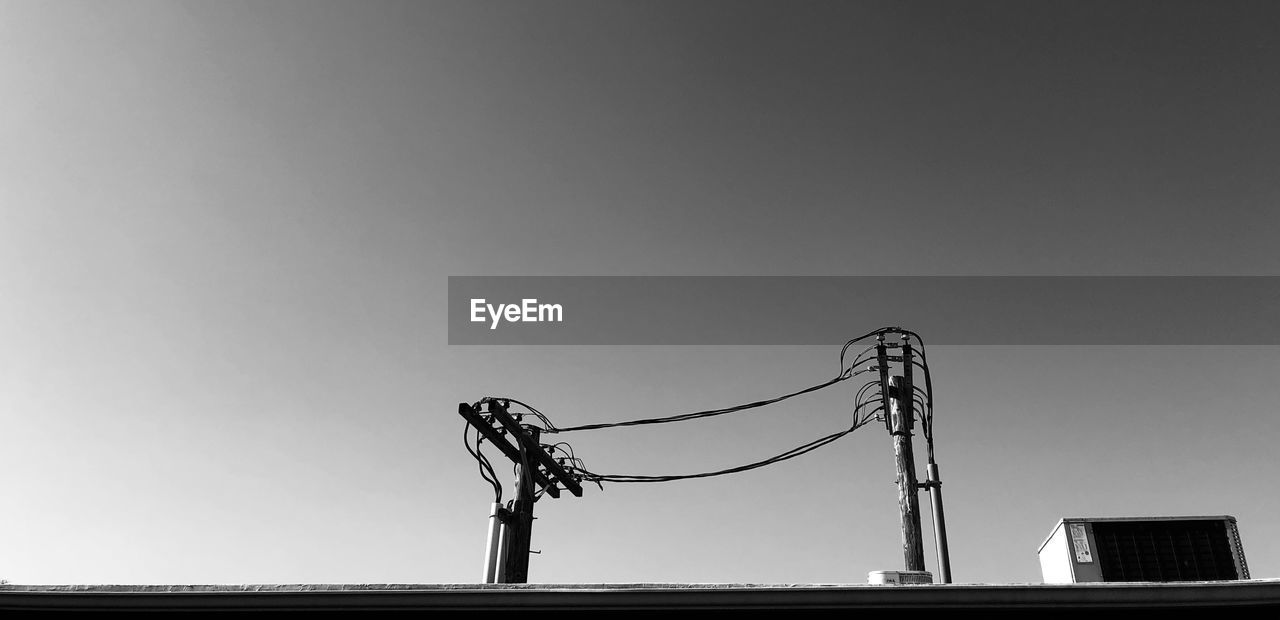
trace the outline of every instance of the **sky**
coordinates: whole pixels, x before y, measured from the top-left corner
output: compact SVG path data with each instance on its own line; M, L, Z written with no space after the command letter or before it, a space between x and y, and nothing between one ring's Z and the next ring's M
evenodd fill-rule
M480 581L491 491L462 445L457 403L500 393L535 404L561 426L665 415L768 398L829 379L842 341L825 346L449 346L447 277L471 275L1280 275L1280 174L1279 12L1271 2L306 2L0 1L0 487L0 578L16 583L463 583ZM1280 501L1267 485L1277 472L1280 351L1276 346L930 346L937 404L935 426L956 582L1040 582L1036 550L1060 517L1232 514L1254 577L1280 577ZM868 571L902 569L891 439L873 425L813 454L740 476L652 485L615 484L537 504L529 579L549 583L640 582L865 583ZM592 471L630 474L688 473L751 462L844 427L853 391L837 388L730 419L584 433L570 440ZM850 337L881 326L849 324Z

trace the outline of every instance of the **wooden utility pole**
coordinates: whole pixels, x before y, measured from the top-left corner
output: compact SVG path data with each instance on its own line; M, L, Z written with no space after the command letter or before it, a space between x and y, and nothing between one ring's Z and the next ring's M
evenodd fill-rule
M913 424L913 398L910 380L902 376L895 376L890 379L889 410L890 432L894 441L895 458L905 566L908 571L925 571L917 488L917 482L911 438L911 431Z
M510 535L505 557L504 583L527 583L533 517L534 497L533 473L529 465L530 458L522 441L520 448L522 462L517 465L518 473L517 482L517 495L509 515L510 520L507 531ZM533 444L537 446L539 431L535 428L528 428Z

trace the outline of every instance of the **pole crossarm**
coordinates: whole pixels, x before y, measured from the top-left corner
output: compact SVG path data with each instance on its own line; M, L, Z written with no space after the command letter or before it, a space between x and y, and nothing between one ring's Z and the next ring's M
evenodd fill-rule
M518 464L521 460L519 449L511 444L507 439L482 418L480 414L470 405L466 403L459 403L459 413L469 424L477 429L491 444L495 446L509 459ZM559 489L549 480L538 471L533 472L535 482L544 488L554 498L559 498Z
M567 473L541 446L535 439L512 418L503 405L490 401L489 412L492 416L496 420L524 445L527 454L541 465L554 481L561 482L575 497L582 497L583 492L581 487L574 477ZM547 479L545 475L535 467L531 469L536 481L539 477ZM552 484L546 487L549 492L556 487ZM558 492L551 495L558 498Z
M467 403L459 403L459 414L515 464L523 462L519 446L523 445L526 455L540 467L531 467L530 472L534 482L554 498L558 498L561 492L556 483L563 484L574 496L581 497L583 492L579 483L556 462L500 404L490 400L487 414L500 424L518 443L514 445L481 416L480 412Z

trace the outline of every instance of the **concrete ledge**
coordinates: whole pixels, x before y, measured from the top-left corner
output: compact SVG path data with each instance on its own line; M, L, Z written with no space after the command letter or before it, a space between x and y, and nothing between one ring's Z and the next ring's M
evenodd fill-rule
M973 584L886 586L835 584L548 584L491 585L455 584L314 584L243 585L0 585L0 611L188 611L211 610L240 611L363 611L490 610L753 610L952 609L988 610L1086 608L1097 609L1227 608L1280 607L1280 579L1224 582L1142 583L1103 583L1060 585L1024 584Z

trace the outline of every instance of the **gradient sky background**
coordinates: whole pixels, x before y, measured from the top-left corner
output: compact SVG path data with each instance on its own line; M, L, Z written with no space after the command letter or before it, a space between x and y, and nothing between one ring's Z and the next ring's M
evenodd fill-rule
M0 489L0 577L18 583L478 582L491 492L462 446L456 403L501 393L536 404L562 426L669 414L766 398L829 378L841 342L827 347L448 347L446 328L447 275L1280 275L1280 36L1275 3L1187 2L92 2L0 0ZM962 582L1039 582L1036 548L1061 516L1234 514L1254 577L1280 577L1280 499L1271 487L1279 469L1280 347L930 347L955 580ZM867 571L902 568L890 438L872 426L814 454L750 474L660 485L616 485L538 504L531 581L865 582ZM590 469L603 473L682 474L752 461L845 426L853 390L837 389L736 418L571 436ZM879 326L849 324L850 337Z

